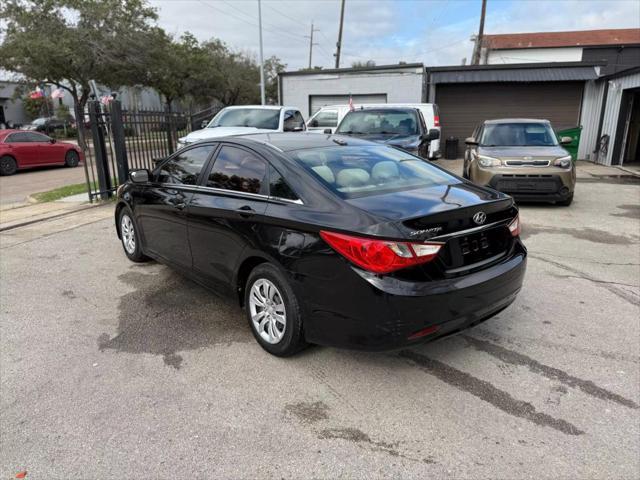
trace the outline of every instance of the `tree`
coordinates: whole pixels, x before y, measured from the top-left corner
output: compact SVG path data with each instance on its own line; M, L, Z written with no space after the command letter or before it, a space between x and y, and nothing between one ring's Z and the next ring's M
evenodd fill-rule
M204 70L200 73L206 75L210 80L208 84L203 80L199 83L205 88L203 92L225 105L260 103L260 92L259 87L260 77L258 65L246 54L231 51L224 43L216 38L204 43L203 47L210 57L210 63L206 65L211 69L208 73Z
M352 68L363 68L374 67L377 63L373 60L368 60L365 62L357 61L351 63Z
M51 116L53 109L53 104L49 98L44 96L37 98L31 98L28 94L22 98L23 106L28 118L32 120L38 117Z
M218 76L212 70L212 60L206 49L200 46L194 36L187 32L176 41L160 28L154 28L146 36L147 49L138 83L154 88L164 96L165 104L170 109L174 100L183 99L189 95L199 100L202 100L202 93L215 83L215 79L208 77L204 72Z
M0 48L0 67L18 73L33 81L51 83L70 92L76 106L82 111L90 94L90 80L112 87L135 83L143 63L142 42L143 34L149 30L151 21L156 18L155 10L147 6L144 0L3 0L0 7L0 17L5 21L5 29Z
M286 70L286 64L283 64L277 56L272 56L264 62L265 86L265 94L268 104L278 104L278 74Z

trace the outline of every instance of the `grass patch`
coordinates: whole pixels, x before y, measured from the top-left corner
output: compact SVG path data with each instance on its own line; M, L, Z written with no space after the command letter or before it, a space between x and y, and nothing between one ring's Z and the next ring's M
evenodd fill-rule
M50 202L69 196L87 192L87 183L79 183L56 188L48 191L34 194L31 196L39 203ZM91 189L95 189L95 184L93 184Z

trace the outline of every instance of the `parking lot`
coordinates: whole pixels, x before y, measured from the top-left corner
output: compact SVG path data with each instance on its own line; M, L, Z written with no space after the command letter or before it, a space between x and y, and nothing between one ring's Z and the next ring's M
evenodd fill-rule
M368 353L313 347L288 360L267 355L253 339L243 313L232 299L219 298L162 265L128 263L114 232L111 205L0 233L1 321L0 355L1 401L0 475L8 478L25 469L29 478L174 478L178 477L291 478L310 477L421 478L437 477L556 478L639 478L640 469L640 184L628 178L600 178L579 181L573 206L526 205L522 207L523 239L530 252L525 286L514 304L494 318L456 337L395 352Z

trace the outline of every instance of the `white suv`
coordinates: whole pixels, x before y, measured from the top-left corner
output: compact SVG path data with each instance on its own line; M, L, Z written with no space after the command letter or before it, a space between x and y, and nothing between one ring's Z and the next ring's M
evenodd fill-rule
M348 105L332 105L323 107L310 117L307 122L308 132L323 133L327 130L334 132L346 114L350 111ZM423 117L428 131L432 129L441 130L439 116L439 110L437 104L421 103L417 104L403 103L398 103L388 104L366 104L356 105L354 109L381 108L391 108L398 107L419 109ZM440 157L440 139L432 140L430 146L430 159L434 159Z
M305 120L299 110L293 107L277 106L248 105L246 106L232 106L222 109L209 123L205 128L192 132L186 136L178 139L177 147L181 148L196 141L221 137L254 133L266 133L296 131L306 131Z

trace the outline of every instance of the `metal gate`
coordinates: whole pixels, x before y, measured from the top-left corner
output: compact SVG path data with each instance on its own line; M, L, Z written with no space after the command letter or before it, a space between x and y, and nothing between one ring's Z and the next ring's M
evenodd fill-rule
M177 139L189 133L192 127L190 115L167 110L161 111L145 110L127 111L122 109L121 102L114 98L105 105L94 98L87 103L88 114L76 112L78 131L78 142L85 155L84 166L88 193L90 202L97 198L105 200L110 198L121 184L127 181L129 170L142 168L153 169L157 161L168 156L175 151Z

